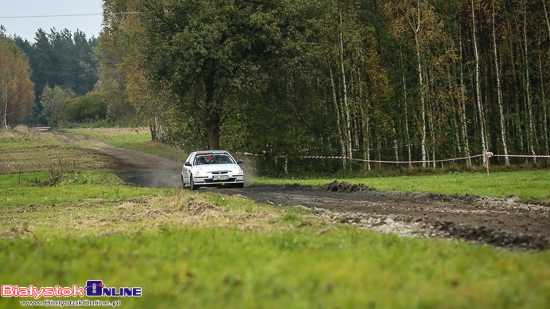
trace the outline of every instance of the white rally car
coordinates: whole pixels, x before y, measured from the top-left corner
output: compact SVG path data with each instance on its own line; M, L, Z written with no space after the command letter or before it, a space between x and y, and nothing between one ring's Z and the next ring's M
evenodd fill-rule
M242 160L235 160L227 151L219 150L207 150L203 151L198 151L191 153L183 165L181 175L182 184L183 188L189 188L194 190L201 186L209 186L232 185L240 188L244 188L244 174L243 169L238 165L242 163Z

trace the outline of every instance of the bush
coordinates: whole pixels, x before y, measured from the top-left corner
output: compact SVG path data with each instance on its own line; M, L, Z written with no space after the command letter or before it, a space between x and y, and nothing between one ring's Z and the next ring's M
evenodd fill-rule
M67 105L66 110L67 115L70 122L84 122L92 120L94 121L106 119L107 113L107 104L101 95L97 92L91 92L87 94L70 101Z

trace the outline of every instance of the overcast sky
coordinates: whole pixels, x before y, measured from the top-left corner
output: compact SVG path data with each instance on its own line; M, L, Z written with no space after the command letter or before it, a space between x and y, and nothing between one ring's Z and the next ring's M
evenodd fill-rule
M0 24L6 28L6 34L9 36L17 35L33 43L36 31L41 27L46 33L50 33L50 28L56 28L57 32L67 28L73 33L79 30L85 33L88 39L93 36L97 38L101 30L102 22L102 0L0 0ZM90 16L71 16L39 17L37 16L67 15L77 15L79 14L97 14Z

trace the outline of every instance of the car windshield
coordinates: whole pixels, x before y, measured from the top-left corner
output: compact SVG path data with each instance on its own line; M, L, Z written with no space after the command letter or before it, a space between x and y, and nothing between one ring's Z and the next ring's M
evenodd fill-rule
M235 162L232 157L226 154L200 154L195 157L194 163L195 165L212 164L235 164Z

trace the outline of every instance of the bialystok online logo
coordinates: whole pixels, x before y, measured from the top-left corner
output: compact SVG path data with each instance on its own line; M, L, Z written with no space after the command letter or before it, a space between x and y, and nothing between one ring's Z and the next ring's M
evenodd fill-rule
M142 297L142 287L119 287L118 289L113 287L107 287L104 285L102 280L88 280L85 287L78 287L74 285L71 287L62 287L58 286L52 287L42 287L39 289L30 284L28 287L20 287L16 285L1 285L1 297L33 297L34 299L38 299L42 297L125 297Z

